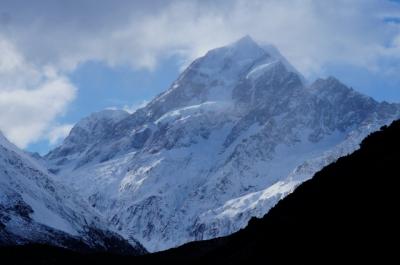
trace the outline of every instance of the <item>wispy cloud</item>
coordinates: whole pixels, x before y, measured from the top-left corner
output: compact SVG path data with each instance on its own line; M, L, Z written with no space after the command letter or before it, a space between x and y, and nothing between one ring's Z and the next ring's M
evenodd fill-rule
M134 112L138 109L145 107L148 103L150 101L144 100L141 101L136 103L135 103L131 105L126 105L123 107L123 111L124 110L129 113L133 113Z
M143 100L135 102L132 104L128 105L126 104L121 107L114 106L108 107L105 109L112 110L121 110L121 109L131 114L136 111L136 110L146 106L149 102L148 100Z
M51 128L48 133L48 138L50 145L56 145L66 137L67 137L71 130L73 126L73 124L64 124L62 125L58 125L54 127Z

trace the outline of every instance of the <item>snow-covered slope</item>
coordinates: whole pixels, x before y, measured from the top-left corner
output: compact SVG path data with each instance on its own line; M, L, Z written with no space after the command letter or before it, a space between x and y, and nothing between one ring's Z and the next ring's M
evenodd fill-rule
M32 243L38 243L49 244L79 250L106 250L118 252L142 253L144 250L138 242L132 246L119 235L114 232L110 232L100 214L75 193L71 190L53 180L50 174L31 157L7 141L0 132L0 245L8 245Z
M294 187L327 164L355 149L364 136L400 116L400 106L396 104L380 103L347 87L334 78L320 79L310 85L305 84L304 79L274 47L262 48L249 37L245 37L230 45L213 50L193 62L168 89L143 108L128 116L110 120L104 127L104 121L93 117L88 118L91 124L106 128L100 135L94 126L89 126L82 139L75 128L61 146L52 151L45 157L48 167L58 175L59 179L79 190L93 206L107 217L109 224L127 238L134 236L150 251L157 251L176 246L189 241L227 235L245 226L251 216L262 216L281 198L292 191Z

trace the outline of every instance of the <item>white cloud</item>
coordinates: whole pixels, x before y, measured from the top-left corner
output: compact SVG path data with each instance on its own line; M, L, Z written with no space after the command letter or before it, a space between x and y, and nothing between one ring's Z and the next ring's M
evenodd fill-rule
M138 109L145 107L145 106L150 102L146 100L142 100L142 101L135 103L131 105L125 105L123 108L123 110L129 113L133 113L134 112Z
M62 124L64 125L59 125L52 128L50 130L48 133L49 144L53 145L57 144L61 141L66 137L67 137L71 130L73 126L73 124Z
M49 67L35 67L24 60L23 56L8 42L0 39L0 50L1 54L0 65L0 128L7 138L23 149L30 143L39 139L49 127L52 121L65 110L66 106L75 96L75 87L64 77Z

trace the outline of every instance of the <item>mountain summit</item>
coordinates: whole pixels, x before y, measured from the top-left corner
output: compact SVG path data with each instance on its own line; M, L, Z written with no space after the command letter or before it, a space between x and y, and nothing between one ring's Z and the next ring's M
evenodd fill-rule
M232 233L244 227L252 216L261 217L279 200L325 165L358 148L360 141L371 132L400 117L400 104L380 103L349 88L334 78L320 79L309 85L305 84L304 79L273 46L260 46L247 36L230 45L212 50L192 63L166 91L132 114L100 115L101 118L92 117L83 131L79 122L62 144L45 156L46 163L52 172L56 172L59 180L77 189L91 204L107 218L109 225L128 239L136 237L150 252L167 249L190 241L213 238Z

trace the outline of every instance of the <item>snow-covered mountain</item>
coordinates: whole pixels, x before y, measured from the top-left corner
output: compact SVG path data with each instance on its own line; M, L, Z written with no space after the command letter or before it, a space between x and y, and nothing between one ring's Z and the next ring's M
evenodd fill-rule
M327 164L357 148L360 142L366 135L400 116L400 105L378 102L347 87L334 78L320 79L309 85L288 61L273 46L260 46L247 36L228 46L212 50L192 63L167 90L144 107L130 115L120 111L105 111L94 114L78 123L61 145L44 157L48 166L64 182L71 185L90 201L91 205L107 217L109 224L127 238L135 237L150 251L162 250L191 241L227 235L244 227L252 216L262 216L280 199Z
M123 237L109 230L101 215L74 192L53 179L50 173L29 155L11 144L0 132L0 245L14 245L32 243L48 244L82 251L83 250L108 251L122 253L145 253L143 247L137 242L131 246Z

